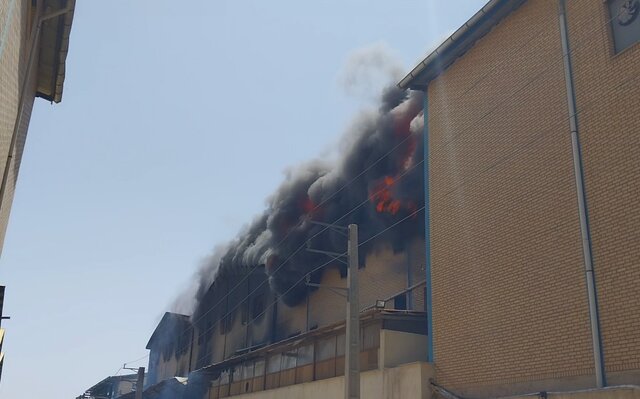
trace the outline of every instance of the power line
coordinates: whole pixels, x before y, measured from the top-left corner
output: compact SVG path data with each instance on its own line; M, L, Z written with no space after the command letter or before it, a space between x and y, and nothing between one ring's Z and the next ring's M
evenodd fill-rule
M313 207L312 212L316 210L333 198L347 187L374 167L409 140L413 136L409 134L389 151L383 155L351 179L332 194L321 202ZM461 98L483 81L493 74L498 68L490 68L490 71L482 76L471 84L470 87L459 97ZM536 39L546 32L546 28L542 28L521 45L518 47L517 51L524 49ZM204 318L208 313L221 304L226 299L225 295L219 302L214 305L206 312L193 321L193 325ZM230 289L227 295L239 288L249 278L250 274L248 274L238 282L234 287ZM282 262L278 268L273 272L274 274L281 269L281 267L304 247L304 245L295 250L286 260ZM277 248L291 235L294 229L290 229L288 233L274 246ZM326 228L310 238L313 239L328 229ZM498 65L508 64L508 62L500 62ZM356 209L362 205L361 203Z
M555 122L546 130L536 135L533 139L528 141L516 150L506 155L496 162L481 170L479 174L487 172L508 160L533 144L538 140L543 137L556 127ZM414 216L425 209L422 207L380 232L369 238L360 244L361 245L365 244L383 234L391 228L396 226ZM551 68L549 66L529 80L523 87L526 87L539 78ZM472 181L472 179L470 179L458 185L455 189L458 189ZM483 115L480 119L483 119L500 107L495 107L488 113ZM509 100L515 94L519 93L522 89L518 89L506 98ZM240 306L236 305L229 313L224 316L226 318ZM443 195L443 198L453 193L455 190L451 190ZM287 292L294 288L301 280L300 280L291 287ZM557 122L562 122L569 119L567 118L562 118ZM364 204L361 204L349 212L350 213ZM424 160L414 165L414 167L422 163ZM309 274L319 269L312 269L314 270L306 274ZM215 325L213 327L205 331L205 333L209 332ZM346 215L337 220L338 221L346 216ZM326 228L320 232L326 231ZM583 108L582 113L586 110ZM576 47L571 51L575 51ZM626 84L622 83L619 86Z
M536 74L523 85L513 92L502 101L475 121L469 126L474 127L476 123L483 120L494 112L499 109L510 99L521 92L543 76L551 69L554 63L549 63L547 67L540 72ZM313 208L315 210L327 202L368 171L398 148L412 136L409 135L388 152L377 160L372 164L349 181L329 197ZM537 134L537 135L515 151L506 155L496 162L481 170L477 175L487 172L508 160L525 148L527 148L538 140L546 135L549 131ZM249 278L251 274L248 274L235 286L218 302L196 320L191 323L193 323L185 332L191 329L195 328L195 324L221 304L225 300L229 298L231 293ZM383 234L390 229L400 224L425 209L422 207L387 228L364 241L358 245L363 245ZM334 260L330 260L309 272L281 295L286 295L309 275L329 264ZM220 322L228 317L243 304L242 301L233 308L209 328L200 334L205 334L215 328L217 322ZM277 273L286 263L302 249L306 245L302 245L295 250L290 256L285 259L273 273ZM492 74L487 73L474 83L459 97L461 98L482 81ZM337 219L334 223L338 222L370 201L367 199L341 217ZM521 50L547 30L542 29L529 40L517 49ZM474 179L468 179L443 195L443 198L454 192ZM443 147L454 141L465 134L467 131L472 129L462 130L450 140L444 143ZM247 299L267 282L264 280L260 285L246 296ZM309 240L314 238L326 231L329 227L326 227L311 237ZM292 229L285 236L276 246L280 245L290 236ZM422 164L423 160L413 165L408 171ZM247 326L266 312L266 308L261 314L249 322ZM573 47L570 53L573 53L580 45ZM268 305L267 309L275 305L276 301ZM615 16L605 23L606 26ZM560 59L562 62L564 55Z
M211 327L200 334L205 334L215 328L216 323L227 318L241 306L243 305L244 300L235 305L231 310L217 321ZM338 218L330 224L335 224L337 223L364 205L370 202L370 200L366 199L346 213L342 216ZM294 251L290 256L285 259L273 273L274 274L281 270L287 262L303 249L307 244L303 244ZM415 164L396 177L393 184L399 181L412 170L421 165L425 161L423 160ZM247 294L246 298L250 297L268 283L268 280L264 280L255 288ZM212 311L226 299L231 295L228 292L218 303L210 308L205 314L205 315ZM326 226L317 233L311 236L308 241L318 236L329 229L330 227ZM192 322L192 325L185 329L185 332L195 328L195 322ZM295 283L292 288L281 295L286 295L291 289L296 287L298 283ZM318 270L314 269L314 271L305 274L305 276L313 273ZM374 194L380 194L385 189L382 189ZM325 266L332 262L334 260L330 260ZM201 320L204 315L196 320Z

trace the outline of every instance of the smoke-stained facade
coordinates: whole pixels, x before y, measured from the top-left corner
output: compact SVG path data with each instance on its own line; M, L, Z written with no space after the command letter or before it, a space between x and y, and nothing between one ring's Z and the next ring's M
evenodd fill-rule
M373 305L378 300L389 300L388 308L424 310L424 289L419 283L424 280L423 173L421 93L410 95L396 88L388 88L383 94L379 107L359 118L347 137L349 146L336 164L309 163L291 172L269 201L267 209L232 242L222 247L198 273L198 289L194 296L196 302L189 326L181 335L192 336L188 353L163 344L151 350L150 373L155 376L155 369L173 369L164 363L189 364L187 372L222 362L234 356L344 320L346 308L345 299L330 290L311 286L306 283L335 287L345 287L346 267L342 262L306 249L310 248L339 253L346 252L347 242L344 232L326 227L329 222L342 227L354 222L359 225L361 302L363 308ZM176 341L175 329L159 326L154 336L162 329ZM174 353L159 361L161 347ZM178 376L186 376L185 371L173 367Z
M269 199L267 209L200 272L200 284L195 296L195 314L200 313L199 306L209 289L213 275L221 277L237 273L236 269L264 267L272 290L288 305L297 305L306 299L306 287L302 281L309 272L314 283L319 282L324 269L314 270L327 261L326 257L305 250L306 246L338 253L346 252L346 240L341 233L313 222L332 223L343 226L353 223L358 224L361 233L360 263L362 267L366 256L385 246L391 246L396 253L404 251L409 240L424 236L420 212L423 205L421 127L421 94L409 95L395 88L389 88L385 92L378 110L373 111L360 118L348 136L349 147L334 166L315 161L290 172L285 181Z
M556 0L493 0L444 45L448 52L434 52L400 84L428 93L430 215L432 312L436 383L459 395L485 398L548 391L572 391L595 387L594 354L577 196L576 176L567 103L566 74ZM423 277L426 263L422 229L423 185L420 167L422 131L421 95L388 90L379 111L362 120L353 133L352 147L334 169L318 163L292 174L272 198L268 210L239 237L209 270L219 270L212 286L203 279L194 318L199 354L194 368L225 369L215 377L198 374L194 387L217 381L219 398L230 395L236 381L246 381L243 364L231 369L232 358L274 342L303 336L344 317L344 300L328 291L305 286L303 276L327 259L304 251L305 244L336 252L344 251L344 237L330 230L314 238L323 229L309 221L330 222L352 210L343 221L360 224L364 241L388 227L393 229L364 245L360 267L363 306L376 299L389 299L395 308L424 306L425 293L416 288L410 297L402 292ZM580 141L595 278L604 369L609 385L635 384L639 381L640 325L638 250L640 246L637 224L640 141L638 131L640 37L626 27L640 22L638 1L567 2L567 20L579 118ZM263 330L251 332L252 317L232 305L254 302L230 291L254 271L269 290L265 290ZM335 287L344 282L344 268L335 261L312 275L312 282ZM616 397L615 389L557 395L564 397ZM265 389L269 389L269 353L260 365ZM300 383L296 377L288 379L289 367L277 376L288 384ZM332 345L337 359L345 338L338 336ZM337 360L330 376L339 375ZM378 159L392 148L394 155ZM640 391L630 386L630 397ZM618 46L623 32L624 49Z

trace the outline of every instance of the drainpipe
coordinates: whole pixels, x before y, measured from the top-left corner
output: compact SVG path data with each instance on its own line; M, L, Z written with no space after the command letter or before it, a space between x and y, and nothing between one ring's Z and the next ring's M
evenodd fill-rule
M427 339L428 337L427 348L428 352L426 360L430 363L434 363L433 324L432 299L431 259L431 245L430 222L430 181L429 158L429 116L428 109L429 105L428 98L428 87L424 92L424 102L423 106L424 122L423 142L424 160L423 164L424 168L424 181L425 219L425 247L426 255L425 259L426 297L425 297L427 317Z
M406 299L407 307L406 305L407 310L415 310L414 305L413 290L409 289L413 286L413 272L412 268L413 262L412 249L410 245L406 252L407 270L407 286Z
M570 121L573 161L580 223L580 228L587 289L595 368L596 384L599 389L607 385L601 344L597 299L597 295L592 257L592 248L584 182L582 158L579 137L579 128L572 68L572 62L570 46L566 10L566 0L559 0L559 19L564 65L567 98Z
M1 183L0 184L0 210L2 210L8 178L9 171L13 157L15 146L22 121L22 117L25 105L25 97L27 89L31 80L31 73L36 56L36 50L38 46L40 34L42 29L42 25L44 21L63 15L71 11L71 7L66 7L63 9L41 16L42 8L42 0L39 0L36 5L36 22L33 26L30 35L29 53L25 72L25 76L20 89L19 96L18 108L4 169Z

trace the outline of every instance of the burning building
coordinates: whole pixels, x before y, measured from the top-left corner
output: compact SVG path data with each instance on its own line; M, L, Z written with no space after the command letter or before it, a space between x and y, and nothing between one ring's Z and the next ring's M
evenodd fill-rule
M268 209L203 270L192 317L169 341L192 334L188 351L176 350L167 359L187 359L187 397L212 399L240 395L247 398L286 397L340 397L344 362L344 299L325 287L344 287L345 268L339 261L307 249L318 249L339 255L345 252L345 236L328 225L358 224L361 230L359 272L361 283L362 322L360 355L364 398L426 398L433 388L446 397L463 396L485 398L539 392L539 397L640 397L640 388L631 386L579 392L617 384L638 384L640 373L640 308L638 300L640 245L637 224L639 219L640 145L639 137L640 1L492 0L399 83L401 90L387 90L379 110L362 119L352 133L351 146L334 168L318 162L291 174L270 200Z
M193 393L199 377L204 381L196 396L206 393L215 397L273 389L301 382L340 376L344 371L344 324L347 303L339 290L345 287L346 266L338 257L347 250L347 239L339 227L355 223L360 229L359 254L360 305L369 317L362 328L363 342L361 357L364 370L382 370L386 364L426 360L424 214L421 94L408 95L394 87L385 92L379 109L362 118L351 133L352 143L336 166L313 163L292 173L270 199L268 209L201 271L199 286L193 297L195 304L192 317L167 313L149 341L150 356L149 373L152 384L175 376L190 376L189 390ZM420 345L399 358L379 359L381 345L392 332L405 335L403 342ZM315 358L322 358L325 363L316 366ZM386 342L387 351L391 347L400 345Z

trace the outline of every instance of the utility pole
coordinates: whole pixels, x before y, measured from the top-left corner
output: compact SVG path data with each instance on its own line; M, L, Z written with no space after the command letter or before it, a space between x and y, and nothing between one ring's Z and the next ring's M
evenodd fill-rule
M359 258L358 251L358 228L356 224L349 224L348 229L348 282L346 320L345 377L345 399L360 399L360 367L359 363L360 347L359 308L358 269Z
M311 223L329 228L347 237L348 243L345 262L345 254L310 248L311 243L307 242L307 251L326 255L335 260L347 265L347 287L332 287L310 282L310 275L307 275L307 286L322 288L326 288L339 295L344 296L346 291L347 306L346 311L345 352L345 399L360 399L360 366L359 362L360 352L360 311L358 281L359 258L358 251L358 225L350 224L347 228L323 222L311 221Z
M5 292L5 286L0 286L0 324L1 326L1 321L7 319L11 318L8 316L4 316L3 311L3 307ZM2 351L2 346L4 338L4 329L0 327L0 378L1 378L4 361L4 354Z
M135 399L142 399L143 397L144 383L145 367L140 367L138 368L137 377Z

